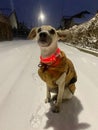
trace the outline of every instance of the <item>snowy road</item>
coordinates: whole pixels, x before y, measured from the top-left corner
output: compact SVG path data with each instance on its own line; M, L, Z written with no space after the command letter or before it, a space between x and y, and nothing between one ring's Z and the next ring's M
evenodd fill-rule
M59 46L67 55L73 62L75 66L78 76L77 89L75 95L72 100L64 102L62 105L62 111L58 114L53 114L51 111L51 106L44 103L45 91L45 85L37 75L37 71L38 67L37 66L39 62L39 56L40 54L38 45L35 42L23 40L18 40L20 41L2 42L0 44L0 130L46 130L44 129L51 130L98 130L98 57L88 54L81 52L75 48L66 45L62 43L59 43Z

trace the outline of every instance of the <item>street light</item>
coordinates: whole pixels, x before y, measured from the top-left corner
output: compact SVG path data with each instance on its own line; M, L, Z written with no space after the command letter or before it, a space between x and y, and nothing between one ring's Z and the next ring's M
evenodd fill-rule
M38 17L38 23L41 22L43 24L45 20L45 16L43 12L41 10Z

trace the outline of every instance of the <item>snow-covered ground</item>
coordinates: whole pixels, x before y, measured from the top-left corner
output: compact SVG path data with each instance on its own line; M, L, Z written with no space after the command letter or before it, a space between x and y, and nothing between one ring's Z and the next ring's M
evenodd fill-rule
M43 81L39 77L37 73L40 51L38 46L35 41L21 40L17 41L5 42L0 42L0 130L86 130L98 130L98 57L82 52L73 47L64 44L60 42L59 46L67 55L73 62L75 66L78 76L77 89L75 95L72 100L64 102L62 106L61 112L59 114L55 114L51 112L51 108L50 104L44 104L45 92L45 85Z

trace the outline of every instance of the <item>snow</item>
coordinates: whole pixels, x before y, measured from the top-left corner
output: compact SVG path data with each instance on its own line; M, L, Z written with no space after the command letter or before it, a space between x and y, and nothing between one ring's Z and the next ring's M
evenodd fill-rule
M60 42L59 46L73 62L75 66L78 76L78 82L76 83L77 89L75 95L72 100L64 102L62 105L61 111L58 115L51 112L51 104L45 104L44 101L46 89L45 84L40 78L37 73L40 51L38 46L35 41L21 40L16 41L0 42L0 130L47 130L82 130L86 129L87 130L98 130L98 74L98 58L90 54L84 53L73 47L64 44Z

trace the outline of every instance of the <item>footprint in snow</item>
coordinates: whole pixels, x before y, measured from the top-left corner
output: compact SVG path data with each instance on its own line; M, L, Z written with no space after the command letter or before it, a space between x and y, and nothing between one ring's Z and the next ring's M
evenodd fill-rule
M41 124L44 116L46 112L45 107L42 107L43 105L44 104L40 105L36 111L36 113L32 115L30 122L31 126L34 128L38 128Z

